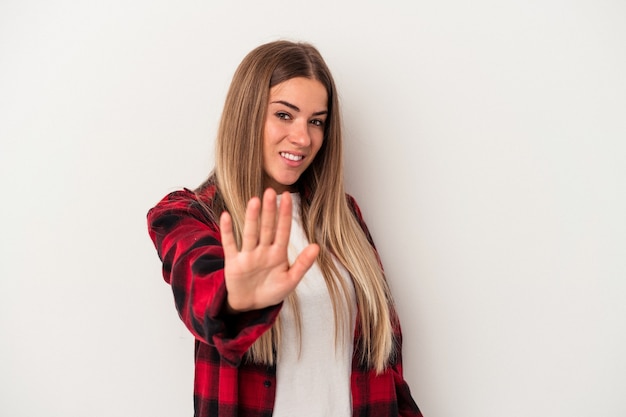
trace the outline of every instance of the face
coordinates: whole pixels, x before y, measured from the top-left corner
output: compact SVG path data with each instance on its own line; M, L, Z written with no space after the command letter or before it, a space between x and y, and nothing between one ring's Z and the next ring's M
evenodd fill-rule
M324 130L328 112L328 99L326 89L319 81L301 77L296 77L288 80L274 86L270 90L268 107L264 130L263 154L264 186L273 188L278 193L294 190L294 185L302 174L311 164L321 147L324 139Z

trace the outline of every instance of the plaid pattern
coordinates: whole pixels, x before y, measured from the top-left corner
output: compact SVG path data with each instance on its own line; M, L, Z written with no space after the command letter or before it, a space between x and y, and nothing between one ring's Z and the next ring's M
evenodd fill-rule
M198 198L206 202L212 199L216 191L215 185L207 185L198 196L192 191L185 189L170 193L148 212L148 230L162 263L163 278L171 286L178 315L195 337L195 371L194 394L195 417L222 416L270 417L272 413L275 395L276 379L276 367L254 364L246 360L245 353L261 334L271 327L280 310L281 305L235 315L225 315L226 288L223 273L224 260L219 227L204 212ZM401 352L401 334L399 322L395 319L395 328L398 351L394 362L380 375L362 366L357 359L360 334L358 322L356 327L351 380L353 417L422 416L402 375ZM369 240L373 243L356 202L348 196L349 201Z

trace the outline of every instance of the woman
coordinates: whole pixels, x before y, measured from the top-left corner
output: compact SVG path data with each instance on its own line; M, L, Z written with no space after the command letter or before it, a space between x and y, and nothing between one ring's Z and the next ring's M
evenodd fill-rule
M195 416L422 416L402 375L400 328L379 258L355 200L344 193L341 126L337 92L331 74L318 51L309 44L278 41L259 46L246 56L235 73L224 106L216 144L215 168L206 181L194 191L185 189L169 194L148 212L148 229L163 265L163 277L171 285L178 314L195 337Z

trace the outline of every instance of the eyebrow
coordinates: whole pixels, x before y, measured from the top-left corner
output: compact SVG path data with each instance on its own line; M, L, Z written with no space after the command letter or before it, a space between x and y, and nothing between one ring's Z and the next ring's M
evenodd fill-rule
M283 100L276 100L278 101L273 101L269 104L281 104L286 106L297 112L301 112L300 108L293 104ZM325 110L313 113L313 116L317 116L326 114L329 112L326 110Z

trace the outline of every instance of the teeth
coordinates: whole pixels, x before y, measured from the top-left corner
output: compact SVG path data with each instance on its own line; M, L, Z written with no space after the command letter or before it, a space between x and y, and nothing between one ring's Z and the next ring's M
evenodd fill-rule
M301 155L296 155L285 152L281 152L280 155L285 158L294 161L298 161L303 159L304 157Z

